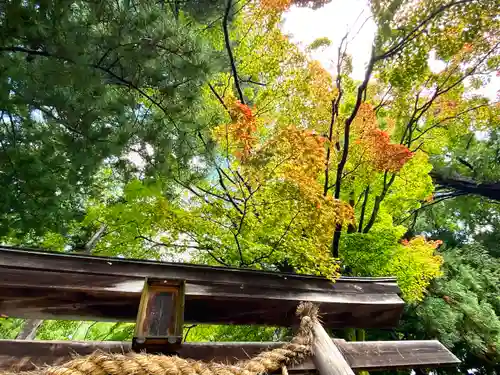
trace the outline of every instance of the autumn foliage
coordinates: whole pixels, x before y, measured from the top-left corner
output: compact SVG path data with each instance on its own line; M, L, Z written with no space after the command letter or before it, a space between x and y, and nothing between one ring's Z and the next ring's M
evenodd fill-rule
M291 5L292 4L292 0L261 0L261 6L263 9L279 11L279 12L287 10Z
M250 107L236 100L229 107L231 123L227 125L220 125L216 132L218 141L224 145L228 141L234 157L242 164L271 164L271 159L275 159L273 170L273 175L277 175L286 180L291 181L301 188L309 188L318 184L317 179L324 167L325 159L325 146L326 138L320 136L313 131L290 126L277 131L275 135L268 140L259 140L256 118L253 114Z
M278 133L276 137L265 147L268 148L274 148L283 152L290 159L284 162L283 172L284 176L287 180L294 181L301 187L309 187L317 184L318 175L324 167L325 159L325 145L326 139L316 134L312 131L299 129L293 126L289 126Z
M288 9L293 5L301 7L309 7L313 9L317 9L325 5L332 0L261 0L260 4L263 9L272 10L282 12Z
M414 154L405 146L397 143L392 143L389 134L378 127L378 123L375 112L370 104L364 103L361 106L357 117L354 122L354 129L358 136L354 143L361 148L363 159L367 161L378 171L385 171L396 172L400 170L404 165Z
M366 136L364 140L367 151L370 154L372 163L377 170L395 172L399 171L412 156L412 152L406 147L404 145L391 143L390 137L387 132L385 132L379 129L372 129Z
M237 100L228 101L227 107L231 118L231 123L220 126L215 130L216 137L220 142L225 144L225 148L232 151L233 154L238 160L243 161L249 157L257 141L255 135L256 129L257 131L256 119L252 112L251 108Z
M289 245L287 252L288 261L294 263L299 272L317 273L333 278L337 275L338 266L331 254L331 237L336 223L346 224L354 222L354 210L349 204L330 195L324 195L321 179L325 167L327 139L312 130L292 125L276 128L269 127L263 118L255 118L254 110L238 101L229 99L225 103L231 118L229 123L219 125L214 134L220 153L227 155L228 163L223 163L224 174L231 177L227 182L236 181L228 190L242 193L236 193L239 200L245 200L246 207L253 207L254 215L243 214L243 219L247 221L256 218L252 230L258 232L259 226L271 221L274 227L281 225L287 234L295 230L294 245Z

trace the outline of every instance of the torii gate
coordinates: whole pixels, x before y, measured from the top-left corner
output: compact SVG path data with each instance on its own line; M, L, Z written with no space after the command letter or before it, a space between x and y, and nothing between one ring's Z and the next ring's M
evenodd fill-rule
M322 324L314 324L314 358L287 370L291 373L300 374L317 370L321 375L351 374L355 371L397 368L428 368L457 365L460 361L437 340L420 341L352 342L330 338L324 328L390 328L398 324L404 305L394 278L372 278L342 277L334 283L321 277L172 263L56 253L9 247L0 247L0 314L22 318L58 319L137 322L134 342L49 341L0 340L0 369L29 370L44 364L59 364L69 359L72 354L87 355L98 349L107 352L124 352L135 350L174 352L182 357L208 361L212 360L230 363L281 345L275 342L202 343L182 342L182 323L241 324L253 324L289 327L296 325L295 310L300 301L310 301L320 306Z

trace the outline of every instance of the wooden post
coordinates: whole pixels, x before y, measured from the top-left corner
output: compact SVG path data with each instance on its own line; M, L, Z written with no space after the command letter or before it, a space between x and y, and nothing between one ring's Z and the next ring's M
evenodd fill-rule
M320 375L354 375L353 371L338 348L319 322L314 322L313 329L314 338L313 349L313 361Z

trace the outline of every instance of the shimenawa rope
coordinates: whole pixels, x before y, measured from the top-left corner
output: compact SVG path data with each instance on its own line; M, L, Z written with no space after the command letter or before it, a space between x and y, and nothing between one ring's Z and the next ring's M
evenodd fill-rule
M174 356L129 353L125 354L115 354L96 352L88 356L77 357L61 366L49 366L29 373L32 375L256 375L273 372L282 368L285 375L287 366L300 363L312 353L312 346L313 340L312 325L318 318L318 307L309 302L300 304L297 310L297 314L301 319L300 327L296 335L290 342L279 348L263 352L253 358L230 365L212 362L204 362L181 358ZM7 375L7 373L0 373L0 375Z

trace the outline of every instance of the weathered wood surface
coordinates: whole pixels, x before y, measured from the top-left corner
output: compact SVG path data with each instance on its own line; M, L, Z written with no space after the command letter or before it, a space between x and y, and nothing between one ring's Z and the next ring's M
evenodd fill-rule
M320 323L316 321L317 322L313 322L313 332L314 336L313 349L313 355L312 360L316 368L320 375L355 375L349 364L346 360L343 354L334 342L328 335Z
M310 291L324 291L329 288L339 291L357 293L399 293L395 278L391 277L373 278L345 277L335 284L322 277L240 269L241 268L216 267L179 263L175 263L81 255L51 252L4 246L0 246L0 267L20 268L25 269L75 273L126 277L121 281L128 281L133 277L142 279L146 277L175 279L189 282L241 285L253 281L260 285L265 285L271 288L293 288L306 289Z
M254 324L289 326L296 324L295 310L300 300L319 303L323 322L326 327L387 328L395 326L401 315L404 303L398 296L399 290L394 278L342 278L333 283L324 278L304 275L297 275L185 264L111 258L53 253L5 247L0 247L0 313L10 316L28 318L118 321L135 321L145 277L186 281L185 321L189 323Z
M414 368L423 367L430 368L455 365L459 363L458 359L437 341L356 342L350 343L343 340L333 340L352 369L356 371L365 370L377 370L399 368ZM54 365L63 363L76 354L81 355L87 355L97 350L114 353L122 353L130 351L130 342L50 341L0 340L0 370L12 369L17 370L30 370L45 364ZM229 343L184 343L181 349L180 356L200 360L230 363L253 356L264 350L282 345L281 343ZM313 361L309 360L304 363L289 369L290 373L298 374L315 371Z

